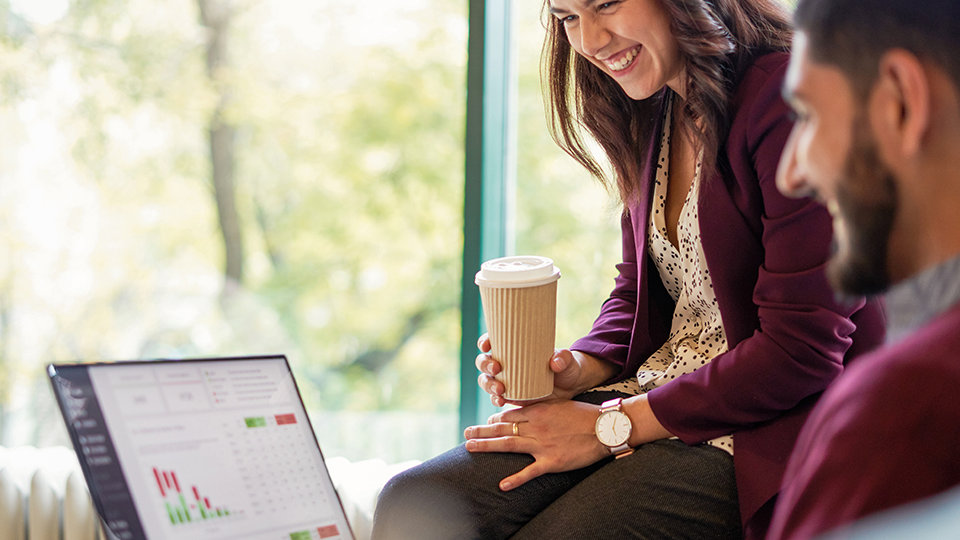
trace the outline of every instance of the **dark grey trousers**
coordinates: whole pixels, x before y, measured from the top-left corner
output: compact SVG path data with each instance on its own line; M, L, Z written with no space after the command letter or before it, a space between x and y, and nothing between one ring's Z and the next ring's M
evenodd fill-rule
M690 446L676 440L662 440L640 446L632 455L616 460L609 458L584 469L541 476L509 492L499 491L499 481L534 461L525 454L468 453L462 445L391 478L382 491L376 508L372 538L376 540L449 539L522 539L669 538L714 539L740 538L741 531L732 456L723 451L706 445ZM610 398L610 392L579 395L580 400L595 402Z

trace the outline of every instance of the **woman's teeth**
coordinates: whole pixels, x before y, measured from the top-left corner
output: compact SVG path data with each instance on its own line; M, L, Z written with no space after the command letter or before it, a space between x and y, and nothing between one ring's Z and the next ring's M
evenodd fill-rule
M633 60L637 55L641 47L637 47L627 52L625 55L615 62L604 62L612 71L621 71L631 64Z

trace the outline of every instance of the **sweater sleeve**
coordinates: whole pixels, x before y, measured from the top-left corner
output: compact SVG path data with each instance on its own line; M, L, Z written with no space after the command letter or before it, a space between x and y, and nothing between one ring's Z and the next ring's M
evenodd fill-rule
M917 340L897 354L877 355L851 369L827 393L803 430L792 458L770 532L770 539L798 540L811 538L871 514L936 494L955 486L960 472L955 453L956 427L960 421L960 408L944 405L953 401L960 372L955 363L956 338L947 346L934 351L928 344L935 340L938 345L949 343L942 338L923 341Z

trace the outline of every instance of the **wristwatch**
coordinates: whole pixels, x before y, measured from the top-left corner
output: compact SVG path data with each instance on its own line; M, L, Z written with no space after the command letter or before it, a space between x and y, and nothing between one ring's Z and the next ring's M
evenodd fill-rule
M602 403L595 426L595 432L600 442L609 448L610 452L618 459L632 453L633 449L627 444L632 431L632 424L629 418L622 410L622 398L615 398Z

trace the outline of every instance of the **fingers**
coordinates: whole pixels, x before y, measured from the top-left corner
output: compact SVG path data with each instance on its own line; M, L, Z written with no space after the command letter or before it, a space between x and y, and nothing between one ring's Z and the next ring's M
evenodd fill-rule
M484 373L494 376L501 372L502 370L500 363L493 359L491 355L483 353L476 357L475 364L478 370Z
M555 352L550 362L550 369L555 373L561 373L566 369L574 362L573 353L569 349L555 350Z
M464 436L467 439L488 439L506 437L522 437L521 428L527 423L521 422L494 422L484 425L471 426L465 429Z
M490 415L487 420L487 424L504 423L509 423L513 422L524 423L531 421L531 418L527 410L523 410L522 408L511 408L506 410L500 411Z
M491 346L488 333L485 333L479 337L477 345L480 350L485 353L491 351Z
M467 450L471 452L505 452L534 454L537 447L535 440L521 436L523 433L513 437L514 424L520 431L525 423L500 422L486 426L474 426L466 429L465 434L468 439L465 445ZM515 474L501 480L499 486L502 491L508 491L514 489L548 472L539 459ZM471 438L471 434L478 435L484 433L496 433L501 435L491 438ZM509 433L504 435L504 431Z
M535 456L540 446L535 434L529 433L536 431L528 421L522 420L523 416L518 416L518 411L508 411L491 415L486 425L471 426L465 429L464 434L466 440L465 447L468 451L477 453L492 452L524 453L534 455L536 461L515 474L501 480L499 486L502 491L512 490L549 471L549 467L543 464L549 461Z
M478 385L490 395L491 403L496 407L502 407L508 403L502 394L506 391L505 385L495 378L502 370L502 365L489 354L492 349L488 334L484 333L478 340L477 346L482 351L475 359L475 364L481 374L478 378Z
M487 452L508 453L520 453L533 454L538 447L536 440L522 435L522 427L519 436L512 435L512 424L507 423L503 428L496 427L497 430L506 430L505 434L498 436L491 436L487 438L477 436L483 433L492 433L491 426L476 426L465 430L465 434L472 429L474 437L466 439L465 448L470 452L483 453Z
M564 374L565 371L579 369L579 365L574 356L574 352L569 349L556 350L550 362L550 369L556 374Z
M502 395L505 390L504 384L490 376L485 374L478 375L478 384L483 390L491 395L491 401L495 406L499 407L503 406L506 402Z
M534 463L526 467L517 473L511 476L505 478L500 482L499 486L502 491L509 491L518 487L542 475L546 472L540 461L535 461Z
M503 407L506 402L502 395L505 391L505 387L503 383L495 379L495 376L502 371L501 365L488 354L482 353L476 357L475 364L477 368L481 373L478 377L478 385L486 392L491 395L490 399L492 404L497 407Z

